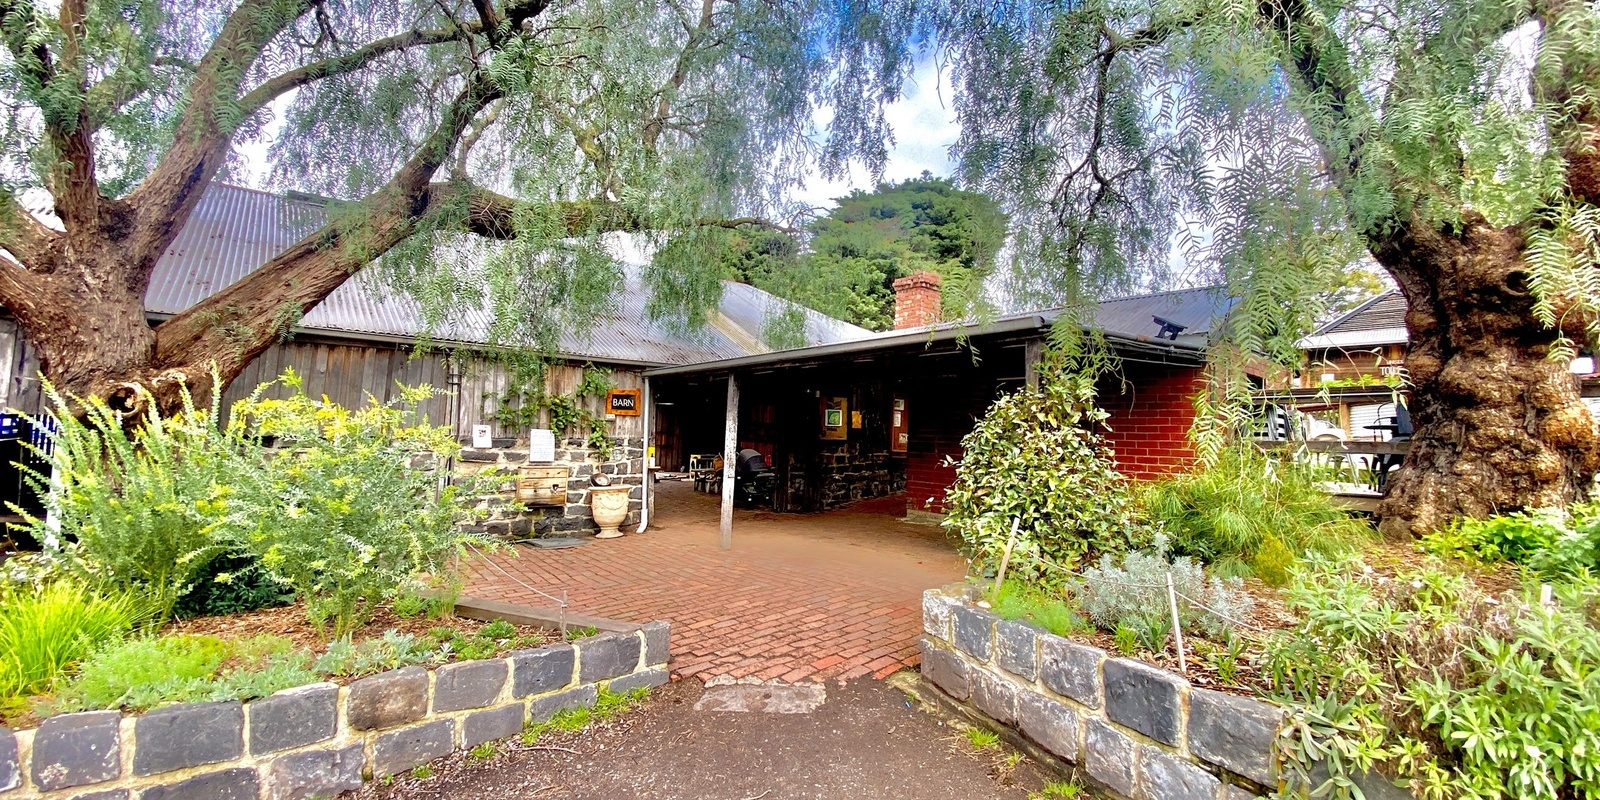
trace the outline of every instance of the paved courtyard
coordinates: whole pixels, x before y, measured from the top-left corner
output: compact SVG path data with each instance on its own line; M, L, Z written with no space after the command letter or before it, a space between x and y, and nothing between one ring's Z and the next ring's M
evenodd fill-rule
M565 589L571 612L632 621L667 620L672 623L672 674L676 677L750 676L794 682L887 675L917 663L917 638L921 631L920 597L925 589L961 579L966 566L938 528L900 522L904 499L876 500L821 514L800 515L737 510L731 551L718 550L717 497L692 492L687 482L659 482L655 515L649 532L612 540L594 540L579 548L551 550L522 545L493 557L497 565L523 583L558 596ZM552 603L483 563L469 563L466 593L474 597L548 607Z

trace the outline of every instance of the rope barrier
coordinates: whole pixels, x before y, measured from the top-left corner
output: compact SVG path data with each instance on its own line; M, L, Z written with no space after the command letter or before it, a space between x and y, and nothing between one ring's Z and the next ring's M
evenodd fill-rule
M508 572L470 542L466 542L466 547L479 556L482 561L488 564L508 579L519 586L557 603L560 616L559 623L563 639L566 638L567 629L565 617L568 603L564 589L561 597L557 597L524 582Z

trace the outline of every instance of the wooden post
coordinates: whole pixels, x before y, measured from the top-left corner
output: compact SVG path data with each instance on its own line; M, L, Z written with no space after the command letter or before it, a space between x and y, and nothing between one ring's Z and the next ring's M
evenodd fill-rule
M1010 558L1014 548L1020 527L1020 517L1015 517L1008 539L1004 547L1002 558L998 569L992 594L994 599L998 599L999 593L1002 587L1008 567Z
M1025 345L1025 375L1026 385L1030 388L1037 388L1039 384L1039 367L1043 357L1043 339L1035 338L1027 341Z
M1172 624L1172 631L1177 652L1180 674L1187 674L1186 661L1176 594L1172 575L1169 570L1166 575L1166 585Z
M724 452L724 472L722 481L721 500L720 534L719 547L723 550L731 549L733 512L735 495L735 464L738 447L738 425L739 391L735 376L731 372L728 377L728 386L726 406Z

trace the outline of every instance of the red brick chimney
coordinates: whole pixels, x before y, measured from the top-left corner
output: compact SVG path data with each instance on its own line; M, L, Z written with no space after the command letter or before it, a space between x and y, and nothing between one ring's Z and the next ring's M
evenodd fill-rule
M937 273L926 271L917 271L908 276L897 279L892 284L895 294L895 313L894 328L898 330L935 324L941 321L941 278Z

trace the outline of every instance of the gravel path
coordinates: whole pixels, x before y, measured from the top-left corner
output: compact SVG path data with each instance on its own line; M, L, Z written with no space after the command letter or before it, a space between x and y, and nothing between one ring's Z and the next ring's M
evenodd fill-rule
M812 711L795 713L792 705L772 704L791 713L716 711L719 687L705 688L696 680L679 680L661 689L645 704L620 718L576 733L542 737L534 749L512 740L488 760L471 763L461 755L434 765L427 779L401 778L387 786L369 785L360 798L433 798L465 800L535 799L540 800L770 800L912 798L1025 798L1043 785L1048 776L1026 759L1007 769L1004 751L996 748L976 754L959 733L939 717L912 706L892 685L872 680L826 683L826 699Z

